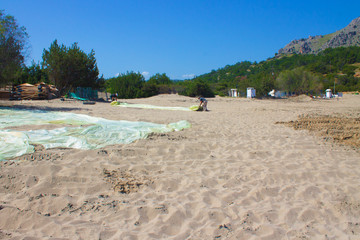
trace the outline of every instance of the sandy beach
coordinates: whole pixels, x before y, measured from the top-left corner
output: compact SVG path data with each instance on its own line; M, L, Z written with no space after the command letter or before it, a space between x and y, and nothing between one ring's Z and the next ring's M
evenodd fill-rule
M164 124L185 120L189 121L193 127L180 131L156 134L129 144L113 145L94 150L85 150L61 148L45 149L40 145L35 146L35 152L0 163L0 239L180 239L341 239L360 239L360 153L358 144L360 124L360 95L344 94L344 98L314 100L305 96L283 99L255 99L218 97L208 100L208 112L176 111L153 109L125 108L111 105L107 102L98 102L94 105L86 105L79 101L60 101L60 99L40 101L0 101L0 105L43 110L77 113L114 120L141 121ZM161 95L145 99L119 100L125 102L174 107L188 107L198 104L197 99L176 95ZM332 131L328 125L315 126L319 121L306 121L320 116L329 122L325 117L339 117L333 122L338 128ZM336 137L330 132L338 133L346 127L338 127L348 118L352 121L347 129L351 133L343 133ZM24 126L30 130L35 126Z

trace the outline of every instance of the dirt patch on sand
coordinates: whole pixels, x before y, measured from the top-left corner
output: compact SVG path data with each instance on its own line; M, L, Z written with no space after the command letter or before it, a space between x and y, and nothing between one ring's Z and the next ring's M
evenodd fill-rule
M131 173L126 171L114 170L111 171L106 169L103 169L103 173L105 180L111 184L114 191L127 194L138 191L142 185L148 185L153 182L152 181L151 179L143 176L135 176L135 175Z
M338 143L343 144L357 148L360 148L360 116L355 117L341 116L314 116L309 115L305 116L301 116L298 120L294 121L286 122L277 122L277 124L284 124L292 127L297 130L308 130L322 136L326 139L331 139Z

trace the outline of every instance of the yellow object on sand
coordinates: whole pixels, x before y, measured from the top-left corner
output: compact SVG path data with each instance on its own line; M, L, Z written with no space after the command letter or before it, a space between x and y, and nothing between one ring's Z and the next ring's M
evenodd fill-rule
M193 111L203 111L203 107L198 105L194 105L189 108Z

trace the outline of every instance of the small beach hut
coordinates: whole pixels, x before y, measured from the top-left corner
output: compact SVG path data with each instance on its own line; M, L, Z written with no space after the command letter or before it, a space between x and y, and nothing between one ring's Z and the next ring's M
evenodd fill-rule
M237 89L230 89L230 93L229 91L230 95L229 93L230 97L238 97L239 95Z
M332 93L331 89L326 89L326 98L331 98L332 97Z
M247 98L254 98L256 95L256 90L252 87L248 87L247 90Z

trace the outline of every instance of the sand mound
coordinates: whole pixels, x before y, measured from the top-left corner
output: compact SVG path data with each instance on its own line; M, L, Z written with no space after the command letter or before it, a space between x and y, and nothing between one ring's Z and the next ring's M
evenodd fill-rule
M313 98L304 94L301 94L303 95L289 97L287 100L289 101L298 102L306 102L313 101Z

